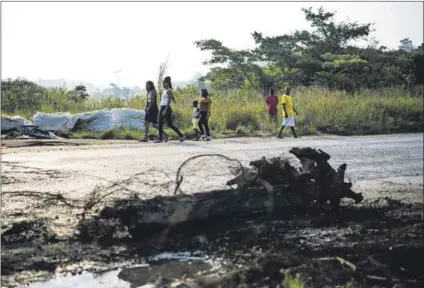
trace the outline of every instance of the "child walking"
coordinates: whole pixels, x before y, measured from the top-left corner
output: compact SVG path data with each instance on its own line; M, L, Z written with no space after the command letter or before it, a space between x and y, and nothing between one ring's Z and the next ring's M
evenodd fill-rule
M199 110L200 114L199 123L199 128L202 134L202 140L205 140L205 136L206 137L206 141L210 141L210 132L208 122L211 112L211 107L212 101L208 98L209 94L207 90L208 89L201 89L201 98L199 102Z
M192 118L193 129L195 133L195 141L198 141L200 138L199 124L200 112L198 105L199 101L195 100L193 102L193 120Z

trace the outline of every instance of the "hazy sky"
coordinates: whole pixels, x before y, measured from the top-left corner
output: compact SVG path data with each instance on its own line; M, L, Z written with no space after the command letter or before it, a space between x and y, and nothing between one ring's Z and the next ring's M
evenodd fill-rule
M118 81L122 85L137 85L144 86L145 80L155 80L159 64L170 55L168 74L176 81L184 81L192 79L197 72L204 73L209 69L202 64L209 54L200 51L192 44L195 40L214 38L233 48L251 48L254 44L250 33L256 30L266 35L279 35L298 29L309 28L300 9L304 7L318 7L322 5L332 11L337 10L337 20L348 20L362 22L376 22L374 36L381 44L391 48L396 48L400 39L409 37L416 45L423 42L423 2L396 3L382 2L356 3L352 2L298 3L293 2L265 3L127 3L86 3L80 2L30 3L2 2L2 78L22 76L31 80L44 79L59 79L80 80L98 85ZM112 72L116 69L122 70L118 77Z

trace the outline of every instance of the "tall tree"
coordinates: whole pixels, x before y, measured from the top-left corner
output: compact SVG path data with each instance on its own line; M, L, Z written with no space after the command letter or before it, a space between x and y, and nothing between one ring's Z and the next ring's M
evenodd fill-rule
M212 81L213 86L226 89L239 88L247 84L263 92L267 91L269 87L280 88L284 85L322 85L353 92L362 88L376 88L398 86L410 87L423 84L423 46L416 48L410 39L406 38L400 41L399 50L389 50L369 35L373 30L373 23L341 22L335 22L335 12L329 12L321 8L315 10L311 8L301 9L312 29L306 30L299 30L279 36L268 37L257 31L251 33L257 47L250 50L233 50L224 46L221 42L214 39L202 40L194 43L203 51L210 51L212 56L205 64L217 65L204 77ZM359 39L368 41L367 47L363 48L356 45Z
M80 100L86 100L89 96L89 94L87 92L86 86L82 85L77 85L74 89L70 91L71 97L75 102L78 102Z
M315 12L312 8L302 9L313 30L309 31L304 30L275 37L264 37L260 32L253 32L252 35L257 47L251 50L233 50L225 46L219 41L212 39L196 41L196 46L202 50L212 52L212 57L204 64L226 64L226 68L214 69L215 78L220 71L227 74L231 70L240 70L250 85L265 92L271 87L284 82L295 84L309 85L319 76L318 72L327 71L323 65L326 61L324 54L346 54L345 50L352 41L367 37L372 30L371 23L364 24L350 23L336 23L334 19L335 12L327 12L321 7Z
M412 52L414 50L414 46L412 40L409 39L409 38L405 38L399 41L399 50L407 52Z
M290 80L295 84L310 85L316 78L318 72L325 71L323 65L327 60L325 55L331 54L335 55L342 54L346 54L346 50L353 41L368 37L373 28L371 23L362 24L354 23L336 23L334 19L335 12L327 12L322 7L315 11L311 8L306 8L302 9L306 19L312 27L311 31L302 30L280 36L272 37L264 37L262 33L256 32L252 33L255 43L259 45L256 50L261 56L264 61L275 63L280 66L295 70L294 77Z

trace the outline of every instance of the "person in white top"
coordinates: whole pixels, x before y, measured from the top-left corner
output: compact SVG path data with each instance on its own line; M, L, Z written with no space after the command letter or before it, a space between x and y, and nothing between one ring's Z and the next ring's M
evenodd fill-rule
M193 129L195 133L195 141L198 141L200 138L200 131L198 123L199 123L200 114L200 110L198 106L198 101L196 100L194 100L192 104L193 104L193 116L192 121Z
M147 98L146 105L144 109L145 113L145 134L144 138L139 141L142 142L148 142L149 138L149 128L150 124L155 128L159 130L159 128L157 124L158 122L158 113L159 111L157 103L157 93L153 82L151 81L147 81L146 84ZM165 141L168 141L169 137L166 133L164 133L165 139Z
M163 82L163 86L167 91L162 95L161 102L161 106L159 114L159 140L156 142L163 142L163 134L164 136L163 125L165 121L168 126L178 134L180 138L180 142L184 142L184 136L177 127L173 124L172 119L172 114L171 101L176 102L174 95L172 91L172 86L171 79L168 75Z

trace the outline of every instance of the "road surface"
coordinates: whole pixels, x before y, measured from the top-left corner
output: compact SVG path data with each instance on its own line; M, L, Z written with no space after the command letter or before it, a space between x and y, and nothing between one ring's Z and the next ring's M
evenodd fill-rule
M212 142L192 142L163 144L155 145L139 143L130 145L108 145L77 147L36 147L16 149L6 149L7 153L2 155L2 171L7 175L13 176L16 181L3 187L7 190L29 190L34 191L83 193L91 190L97 185L102 185L127 178L138 173L153 170L152 175L159 169L168 172L168 176L173 180L175 171L182 162L193 155L207 153L217 153L226 155L240 160L246 164L251 160L266 156L275 156L292 157L288 152L291 147L298 146L308 146L322 149L332 155L330 162L334 167L344 162L348 164L347 175L352 181L387 179L394 181L411 181L415 184L422 185L423 169L423 134L405 134L401 135L346 137L332 136L316 137L306 137L299 139L288 138L280 140L274 139L242 139L216 140ZM197 166L190 168L198 171L219 169L216 173L224 172L216 159L204 160ZM49 172L46 178L42 171Z

